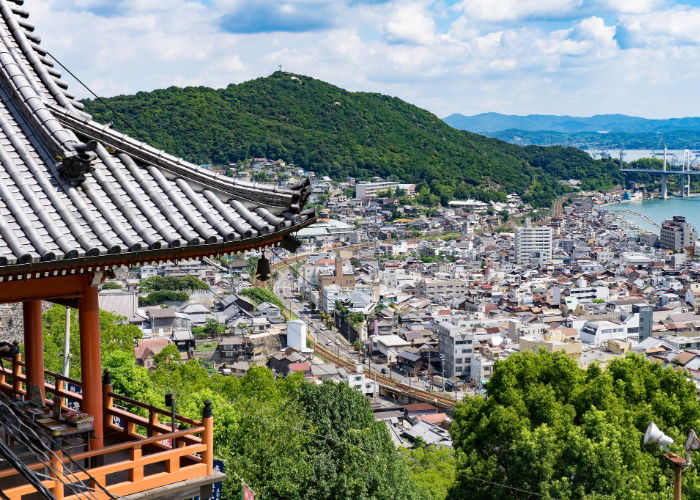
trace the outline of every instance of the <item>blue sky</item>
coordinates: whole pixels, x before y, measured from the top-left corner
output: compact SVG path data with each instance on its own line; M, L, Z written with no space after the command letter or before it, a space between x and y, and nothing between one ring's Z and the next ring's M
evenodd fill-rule
M700 0L170 0L29 0L25 2L45 46L102 95L113 95L178 85L201 85L220 87L269 74L281 65L285 70L313 76L351 90L374 91L397 96L442 116L456 112L471 114L492 111L514 114L543 113L581 115L621 113L650 117L700 116L700 101L697 97L700 64ZM73 92L87 95L74 85Z

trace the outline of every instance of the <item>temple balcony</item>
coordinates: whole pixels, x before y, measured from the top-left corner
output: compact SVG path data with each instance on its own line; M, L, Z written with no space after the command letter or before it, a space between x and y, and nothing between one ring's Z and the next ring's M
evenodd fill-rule
M193 497L210 498L213 483L223 481L224 475L213 468L213 421L210 404L205 403L202 420L198 421L179 415L174 415L175 431L171 425L172 412L114 393L108 375L103 382L104 446L91 450L88 444L91 436L80 437L75 433L64 439L37 430L38 424L30 425L40 439L52 444L53 452L42 457L28 449L26 438L18 439L17 426L25 427L16 416L25 417L24 413L31 405L9 401L26 401L28 383L24 364L19 355L12 360L11 367L0 367L0 412L4 412L0 422L0 435L22 462L41 479L41 483L56 499L75 500L82 498L108 499L117 497L130 499L149 498L185 499ZM52 412L55 404L60 404L63 413L82 406L82 382L45 370L45 398L43 406ZM0 461L0 491L10 500L44 498L33 485L6 461ZM9 406L17 415L9 415Z

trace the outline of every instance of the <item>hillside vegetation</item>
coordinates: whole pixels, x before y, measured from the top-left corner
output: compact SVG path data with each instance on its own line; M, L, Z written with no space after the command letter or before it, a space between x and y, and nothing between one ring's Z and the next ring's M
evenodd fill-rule
M395 98L375 93L350 92L313 78L276 71L270 76L219 89L201 87L171 88L105 99L109 106L119 112L153 145L196 163L224 164L254 157L280 158L320 174L343 180L348 175L363 179L379 176L416 183L436 194L443 203L455 198L502 199L506 193L517 192L537 206L547 206L563 189L548 169L548 162L538 158L553 156L543 148L527 150L504 142L452 128L433 114ZM558 178L571 178L580 170L602 187L612 187L599 178L614 177L614 167L605 163L597 163L573 148L562 148L556 152ZM134 136L134 131L127 127L99 100L86 100L86 110L101 122L114 121L116 128Z

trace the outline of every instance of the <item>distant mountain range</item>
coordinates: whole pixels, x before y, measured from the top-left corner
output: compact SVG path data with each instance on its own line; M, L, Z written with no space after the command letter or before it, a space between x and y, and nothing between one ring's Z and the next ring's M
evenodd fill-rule
M696 149L700 144L700 117L692 117L661 119L649 119L619 114L597 115L586 117L547 115L533 115L521 116L496 113L484 113L471 116L452 114L443 120L455 128L485 135L520 145L564 145L588 148L616 148L620 147L640 149L657 148L661 142L674 149L691 148Z

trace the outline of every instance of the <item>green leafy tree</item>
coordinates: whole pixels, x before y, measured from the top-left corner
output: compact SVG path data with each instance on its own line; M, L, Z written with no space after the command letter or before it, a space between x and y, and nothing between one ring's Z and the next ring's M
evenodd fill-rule
M418 486L429 495L431 500L444 500L453 484L456 476L456 461L453 451L448 448L421 446L411 449L400 449L409 468L411 477Z
M154 356L154 363L157 368L163 365L163 364L180 362L181 358L180 353L177 347L173 344L169 344L162 349L159 353Z
M139 287L142 292L171 291L185 291L206 290L210 289L209 285L203 281L193 276L185 276L181 277L169 276L153 276L139 282Z
M101 349L103 362L109 354L116 352L130 352L133 358L133 347L135 342L142 337L142 332L137 326L127 324L125 318L106 311L100 311ZM43 314L43 324L45 359L45 365L48 370L62 373L65 326L65 306L54 305ZM70 324L71 329L70 344L70 377L80 379L80 340L77 310L71 309Z
M583 371L564 353L519 353L498 364L490 381L486 385L488 398L469 398L456 409L451 430L457 455L458 475L450 496L488 499L511 498L513 491L494 484L501 484L536 493L548 498L569 499L597 498L661 499L668 497L672 470L657 448L642 446L642 437L646 427L652 420L678 442L683 442L686 433L700 424L700 409L694 385L683 374L647 361L640 355L631 355L611 361L604 372L596 363ZM684 476L684 493L690 497L700 495L700 483L695 469L689 469Z
M392 443L385 425L374 420L369 401L363 395L344 384L326 382L322 385L302 384L297 399L308 422L316 434L310 439L313 452L308 458L312 468L312 481L305 486L309 498L331 499L382 498L390 499L399 498L406 499L421 498L422 494L410 480L407 467Z
M192 330L194 335L201 338L207 338L220 336L224 334L226 330L225 325L220 324L216 319L210 318L206 320L204 325L200 327L193 327Z
M146 306L159 305L168 302L187 302L191 296L187 292L167 290L160 290L148 293L148 295L139 297L139 306Z

